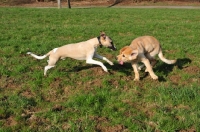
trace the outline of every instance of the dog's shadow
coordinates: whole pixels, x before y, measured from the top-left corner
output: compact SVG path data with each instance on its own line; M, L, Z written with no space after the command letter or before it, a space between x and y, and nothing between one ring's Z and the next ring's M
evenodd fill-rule
M110 69L110 73L114 74L114 72L121 72L127 75L127 76L131 75L132 71L132 67L130 63L125 63L122 65L118 64L120 63L115 63L114 61L114 65L111 66L107 65L106 66Z
M168 76L169 73L173 71L174 67L177 67L179 69L183 69L185 66L186 65L191 63L192 62L191 59L187 58L182 58L184 59L177 59L177 62L174 64L170 65L163 62L162 62L158 64L153 68L154 72L156 72L164 74L166 76ZM116 64L110 68L112 68L112 70L122 72L126 74L128 76L132 75L133 71L133 69L130 63L126 63L123 65ZM144 68L144 69L140 71L140 80L142 80L148 76L148 73L144 71L145 67ZM164 77L160 76L159 75L159 79L158 81L162 82L166 81Z
M169 73L172 72L175 66L179 69L183 69L185 66L186 65L191 63L192 62L191 59L187 58L182 58L184 59L177 59L177 62L175 64L169 65L163 62L161 62L158 64L153 68L154 72L161 73L165 75L166 76L168 76ZM126 63L122 65L118 64L119 63L115 63L112 66L106 63L103 64L109 69L109 72L107 73L114 74L116 73L114 72L121 72L125 74L127 76L133 76L133 69L130 63ZM100 66L96 65L87 65L83 66L75 66L66 71L67 72L80 72L80 71L89 69L99 67L99 70L103 70ZM148 76L148 73L144 71L144 68L141 72L140 70L140 80L142 80ZM163 82L165 82L166 81L164 77L160 76L158 81Z
M108 63L104 62L103 64L105 65L108 70L109 75L110 74L114 74L114 72L122 72L126 74L127 75L129 75L131 70L133 70L130 68L132 68L130 64L128 63L123 64L125 65L119 65L121 64L114 63L114 65L109 65ZM91 69L94 68L98 68L98 69L103 71L103 68L102 70L101 66L93 64L88 64L84 66L80 66L81 64L73 67L72 67L69 69L68 70L62 69L63 70L66 72L79 72L85 70Z
M100 66L96 65L88 65L84 66L75 66L65 71L68 72L78 72L89 69L97 67L101 68ZM103 70L104 69L102 69L102 70Z
M162 73L167 77L169 73L171 73L173 71L174 67L177 67L179 69L183 69L185 66L186 65L191 63L192 62L191 59L187 58L182 58L184 59L177 59L177 62L174 64L170 65L163 62L159 65L155 66L154 71L160 73ZM166 81L164 77L160 76L159 77L159 81L163 82Z

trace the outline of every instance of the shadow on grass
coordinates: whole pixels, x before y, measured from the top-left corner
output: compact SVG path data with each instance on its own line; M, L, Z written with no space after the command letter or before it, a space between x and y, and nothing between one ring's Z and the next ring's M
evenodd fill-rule
M126 74L128 76L132 75L132 68L130 64L128 63L127 63L123 65L121 65L114 63L114 65L109 65L109 64L105 62L106 63L103 63L106 67L108 69L108 73L112 75L113 75L117 72L121 72ZM84 66L78 65L80 66L75 66L67 70L63 70L66 72L79 72L84 70L88 70L96 68L98 68L98 70L102 70L104 72L102 68L100 67L102 66L91 64L89 64Z
M185 58L181 59L177 59L177 62L175 64L171 65L166 64L163 62L160 63L162 64L155 66L154 71L155 72L159 72L165 75L166 76L173 71L173 70L176 65L179 69L183 69L187 64L191 63L191 60L189 58ZM116 63L112 66L106 63L103 64L109 69L108 72L108 73L113 75L117 72L119 72L123 73L127 76L133 76L134 79L134 72L130 63L126 63L123 65L118 64ZM66 72L79 72L83 70L88 70L92 68L98 68L103 71L103 70L100 66L96 65L89 65L89 64L85 66L76 66L65 71ZM148 76L149 74L143 70L140 73L140 80L142 80ZM159 82L164 82L166 81L164 77L160 76L159 77Z
M91 65L89 64L85 66L78 65L80 66L75 66L71 68L70 69L65 71L66 72L80 72L80 71L89 69L97 67L101 68L100 66L96 65ZM102 69L102 70L103 70L104 69Z
M177 62L175 64L169 65L165 63L162 62L162 64L157 66L155 67L157 68L154 68L155 73L157 70L157 72L161 72L166 76L168 76L169 73L173 71L173 70L176 65L179 69L183 69L184 68L186 64L191 63L191 60L188 58L185 58L181 59L177 59ZM165 81L166 81L163 77L159 77L159 81L162 81L160 82Z
M154 67L156 68L152 69L155 71L153 72L161 72L166 76L168 76L169 73L173 71L173 70L176 65L179 69L183 69L187 64L191 63L191 60L188 58L184 58L182 59L177 59L177 62L174 64L173 65L169 65L163 62L161 62L161 64ZM130 63L126 63L123 65L115 64L114 66L110 67L113 71L118 72L122 72L126 74L128 76L133 75L132 73L134 72L132 67ZM140 80L142 80L148 76L149 74L143 70L140 73ZM162 82L166 81L164 77L160 76L159 75L159 80L157 81Z
M183 69L185 66L186 65L191 63L192 62L191 59L187 58L182 58L184 59L178 59L176 63L176 65L177 65L179 69Z

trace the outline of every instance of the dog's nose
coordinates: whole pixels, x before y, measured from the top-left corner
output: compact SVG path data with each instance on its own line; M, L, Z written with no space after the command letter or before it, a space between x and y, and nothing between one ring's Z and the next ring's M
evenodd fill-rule
M112 50L115 51L117 50L117 48L113 46L109 48Z
M113 44L113 50L116 51L117 49Z

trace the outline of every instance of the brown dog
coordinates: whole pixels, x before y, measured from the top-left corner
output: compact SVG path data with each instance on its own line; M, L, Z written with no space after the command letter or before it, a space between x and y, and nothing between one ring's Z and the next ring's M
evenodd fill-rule
M154 80L158 79L158 78L153 71L152 68L156 63L156 61L154 57L158 54L159 58L164 62L168 64L173 64L177 61L175 60L169 60L165 58L164 58L161 47L159 41L155 38L151 36L143 36L135 39L131 42L130 46L126 46L121 49L120 51L120 55L117 56L117 60L122 66L124 62L131 62L133 68L135 73L135 77L134 80L138 80L140 79L138 70L140 70L143 66L138 67L138 62L143 62L146 67L146 71L148 71L150 75Z

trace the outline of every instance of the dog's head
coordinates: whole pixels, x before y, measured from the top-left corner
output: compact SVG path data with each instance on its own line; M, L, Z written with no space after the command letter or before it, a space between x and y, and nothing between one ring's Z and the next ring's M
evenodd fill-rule
M136 49L134 49L129 46L127 46L123 47L120 51L120 53L117 57L118 62L119 62L122 66L124 62L130 62L136 60L138 55L138 50Z
M109 48L113 50L117 50L114 44L113 43L112 39L110 37L106 36L105 32L102 32L101 30L100 35L101 36L97 37L99 41L100 45L100 47L104 46Z

